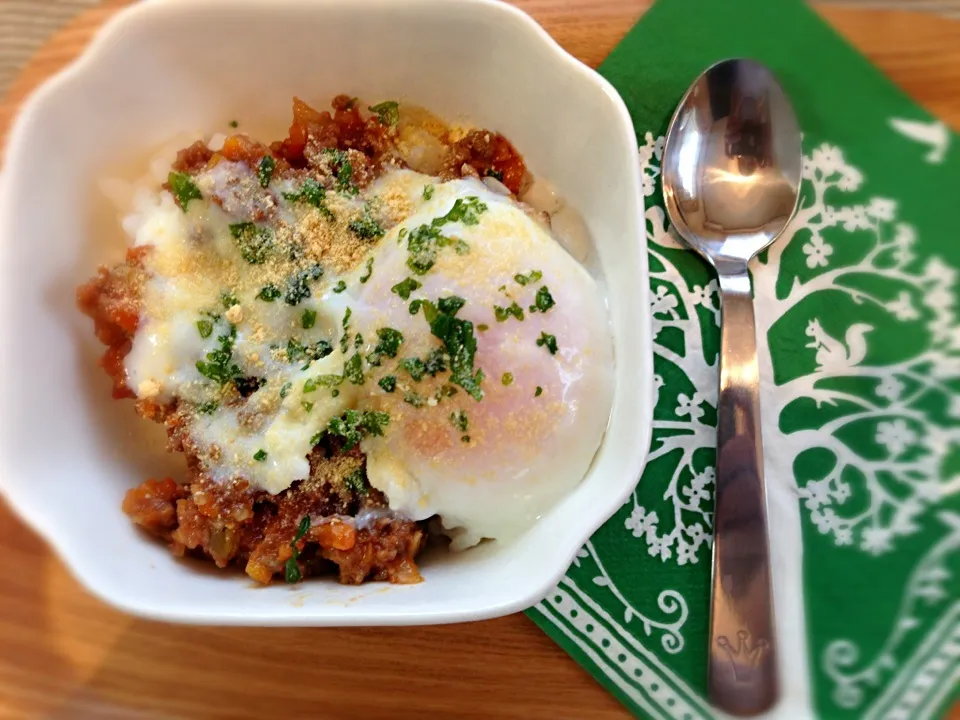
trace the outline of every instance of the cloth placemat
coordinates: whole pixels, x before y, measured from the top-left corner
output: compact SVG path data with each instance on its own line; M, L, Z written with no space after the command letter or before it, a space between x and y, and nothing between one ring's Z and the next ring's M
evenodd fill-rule
M804 132L804 183L800 213L782 238L752 266L762 378L763 431L783 694L777 717L915 719L943 717L960 693L960 335L956 314L960 230L955 218L960 188L960 148L955 135L916 105L800 2L659 0L599 69L621 92L633 116L644 174L657 396L647 467L631 499L584 547L561 584L529 615L639 718L711 718L705 697L720 310L715 279L699 259L679 243L665 218L659 181L663 134L679 98L701 70L726 56L750 56L773 67L791 96ZM756 653L748 636L729 652Z

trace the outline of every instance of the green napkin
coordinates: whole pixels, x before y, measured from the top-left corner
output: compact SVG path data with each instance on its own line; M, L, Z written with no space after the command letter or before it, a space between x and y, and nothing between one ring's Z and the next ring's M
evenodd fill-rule
M804 132L804 189L799 215L781 240L752 266L761 356L763 420L783 682L782 718L941 718L958 698L960 675L960 335L956 314L960 244L960 147L946 126L927 115L805 6L794 0L659 0L599 69L623 95L635 123L644 175L657 395L648 465L631 499L582 549L566 577L530 614L539 625L639 717L696 718L713 716L705 700L719 309L716 281L701 261L678 243L666 222L658 179L664 131L677 102L697 74L716 60L749 55L775 70L792 98ZM752 653L751 637L731 652Z

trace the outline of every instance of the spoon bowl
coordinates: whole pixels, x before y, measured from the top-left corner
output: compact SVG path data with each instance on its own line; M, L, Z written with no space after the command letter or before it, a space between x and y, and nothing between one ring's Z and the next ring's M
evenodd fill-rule
M798 204L802 165L799 127L790 102L774 76L764 65L745 59L732 59L712 65L694 83L683 98L669 126L662 165L665 202L673 224L685 241L712 263L721 262L745 263L776 239L792 218Z
M768 711L779 700L779 678L762 455L756 330L748 262L784 232L797 208L802 169L801 134L789 100L771 72L757 62L737 58L712 65L690 86L669 126L662 161L662 180L666 208L672 224L683 239L717 270L722 308L721 352L718 406L712 587L708 661L708 696L715 706L732 715L749 716Z

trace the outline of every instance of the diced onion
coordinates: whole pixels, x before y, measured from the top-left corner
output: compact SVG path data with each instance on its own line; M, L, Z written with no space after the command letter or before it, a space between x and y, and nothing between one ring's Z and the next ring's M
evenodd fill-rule
M551 215L559 211L561 207L561 203L554 189L550 183L540 179L535 179L531 185L526 189L520 199L524 202L539 210L546 212Z
M551 224L554 235L563 247L579 262L584 263L590 253L591 245L589 232L579 212L569 206L563 206L559 211L552 215Z

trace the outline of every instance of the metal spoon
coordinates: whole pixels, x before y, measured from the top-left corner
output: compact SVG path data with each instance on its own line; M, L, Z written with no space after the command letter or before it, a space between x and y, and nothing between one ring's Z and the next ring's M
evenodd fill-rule
M710 638L708 665L708 695L714 706L737 716L755 715L770 709L780 698L763 470L755 325L748 262L781 234L797 208L801 175L801 136L796 118L786 95L770 71L756 62L733 58L706 69L686 93L669 125L662 162L663 191L669 219L683 239L716 268L720 288L722 319Z

